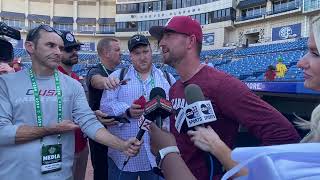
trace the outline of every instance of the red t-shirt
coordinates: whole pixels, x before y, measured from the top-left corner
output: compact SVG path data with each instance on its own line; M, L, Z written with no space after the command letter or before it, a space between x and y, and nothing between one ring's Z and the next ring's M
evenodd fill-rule
M211 101L218 120L210 123L211 126L225 143L231 148L233 148L238 131L239 123L245 127L254 135L261 140L262 145L267 145L291 143L297 143L300 137L289 121L279 112L270 105L262 100L248 89L246 85L239 80L225 73L208 66L204 66L200 71L189 80L183 83L179 80L172 86L169 92L169 96L175 110L179 111L178 108L183 108L186 104L184 89L188 84L195 84L201 87L205 97ZM175 127L175 118L173 114L170 118L170 131L174 134L183 159L187 165L198 180L209 180L208 168L204 158L205 154L199 149L194 146L187 134L181 133L179 134ZM213 179L220 179L222 175L216 173ZM220 167L213 168L221 168L221 164Z
M272 70L268 70L267 72L266 70L265 76L266 80L273 81L274 80L276 76L276 72Z
M87 143L87 138L84 138L84 136L83 132L79 129L75 130L75 153L79 153L80 152L86 147ZM70 76L71 77L74 79L76 79L78 81L80 80L78 76L74 73L72 72ZM63 69L64 68L60 66L59 65L58 70L61 72L67 75L69 74Z

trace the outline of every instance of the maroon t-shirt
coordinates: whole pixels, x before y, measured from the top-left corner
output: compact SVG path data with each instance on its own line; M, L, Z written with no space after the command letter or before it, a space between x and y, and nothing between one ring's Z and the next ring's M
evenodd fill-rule
M276 72L273 70L268 70L267 72L266 70L265 76L266 80L271 81L273 81L274 80L276 76Z
M269 145L291 143L297 143L300 138L297 132L288 120L279 112L270 105L262 100L248 89L246 85L239 80L225 73L208 66L204 66L200 71L189 80L183 83L180 79L173 85L169 92L169 96L175 110L179 111L178 108L183 108L186 104L184 89L188 84L195 84L200 86L206 99L211 100L217 118L218 119L210 124L223 141L231 148L233 147L238 130L239 124L243 125L255 136L262 141L262 145ZM174 134L183 159L192 172L198 180L209 180L208 168L204 158L205 154L193 145L188 135L183 133L179 134L175 127L175 118L173 114L170 118L170 131ZM220 179L221 175L215 174L215 179Z

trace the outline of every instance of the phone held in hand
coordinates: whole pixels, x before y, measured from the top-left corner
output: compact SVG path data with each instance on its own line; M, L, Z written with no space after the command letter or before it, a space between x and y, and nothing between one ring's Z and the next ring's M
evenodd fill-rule
M114 121L117 121L121 123L130 123L130 122L127 118L123 117L115 116L107 116L102 118L107 119L112 119L112 118L116 120Z

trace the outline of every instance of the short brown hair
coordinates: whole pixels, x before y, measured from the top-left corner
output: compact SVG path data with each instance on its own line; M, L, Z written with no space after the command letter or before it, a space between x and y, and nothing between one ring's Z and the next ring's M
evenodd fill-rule
M115 38L107 37L102 39L98 42L97 47L97 51L99 56L101 56L102 53L104 49L109 49L111 45L111 42L119 42L119 40Z
M202 43L197 42L196 45L197 54L200 58L200 54L202 49Z

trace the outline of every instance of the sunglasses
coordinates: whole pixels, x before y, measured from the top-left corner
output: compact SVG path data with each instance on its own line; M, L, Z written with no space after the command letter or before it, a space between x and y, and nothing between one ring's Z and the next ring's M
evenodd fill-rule
M53 28L48 25L47 25L41 24L43 25L40 25L31 32L29 36L28 34L26 41L30 41L34 40L35 37L40 30L44 30L48 32L53 32L59 35L60 36L62 36L62 32Z
M71 46L69 47L65 47L64 50L65 52L69 53L73 51L73 50L80 51L80 46Z

